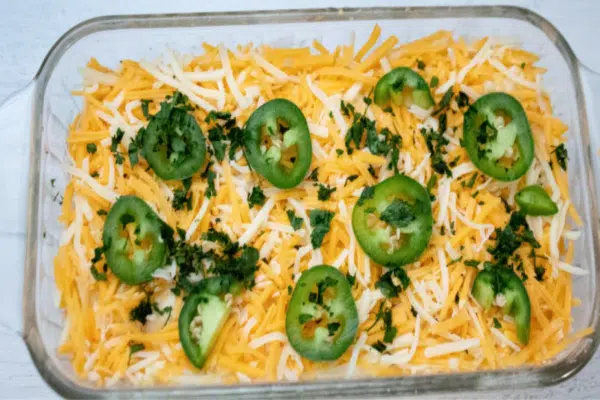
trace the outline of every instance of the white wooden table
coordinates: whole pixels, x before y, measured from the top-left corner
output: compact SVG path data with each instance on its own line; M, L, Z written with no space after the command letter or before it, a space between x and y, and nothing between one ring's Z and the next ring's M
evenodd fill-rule
M157 0L121 1L91 0L0 0L0 101L27 84L32 78L50 47L67 29L86 19L102 15L115 14L217 11L255 9L277 9L284 5L291 8L382 6L389 5L465 5L482 4L486 1L458 0L387 0L305 0L295 4L272 0L257 1L225 0L210 2L199 0ZM600 71L600 54L597 34L600 21L600 1L588 0L517 0L501 2L532 9L548 19L564 34L580 59L594 70ZM22 341L8 329L0 325L0 398L54 398L55 395L38 374ZM543 398L577 399L590 398L600 399L600 352L576 377L560 385L544 389L532 389L519 392L508 390L491 393L461 393L457 398L499 398L510 399ZM6 268L20 268L23 264L24 236L11 226L0 226L0 248ZM0 185L3 181L2 174L11 174L10 165L4 165L0 172Z

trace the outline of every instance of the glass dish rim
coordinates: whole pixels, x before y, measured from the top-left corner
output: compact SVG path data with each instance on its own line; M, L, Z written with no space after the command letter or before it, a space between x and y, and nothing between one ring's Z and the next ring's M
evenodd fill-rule
M514 19L526 22L541 30L557 48L569 67L579 110L580 133L585 145L589 142L589 130L580 71L581 65L564 37L549 21L529 9L513 6L428 6L420 7L322 8L281 10L159 14L141 14L102 16L86 20L76 25L63 34L49 50L34 78L34 99L32 107L28 209L23 297L23 336L33 361L44 380L59 394L68 397L131 396L135 393L146 396L175 397L192 395L209 398L218 395L252 397L276 397L294 395L389 395L405 393L419 393L455 390L478 390L500 388L503 381L514 387L546 386L559 383L575 375L589 362L600 342L599 317L597 312L592 318L593 334L581 341L592 341L569 362L566 358L545 366L477 372L384 378L337 379L329 381L285 382L228 386L215 385L113 389L109 388L94 389L69 378L59 372L41 339L36 316L36 269L38 253L37 241L39 234L40 192L39 188L42 156L41 148L42 114L46 86L59 60L72 45L83 38L97 32L122 29L147 29L254 24L345 21L353 19L366 20L389 19L498 18ZM587 177L591 195L590 204L592 214L598 216L592 167L589 152L585 152L585 165L588 171ZM593 219L591 228L594 254L599 254L600 245L598 219ZM600 296L595 292L592 311L600 309ZM600 265L596 264L596 287L600 287Z

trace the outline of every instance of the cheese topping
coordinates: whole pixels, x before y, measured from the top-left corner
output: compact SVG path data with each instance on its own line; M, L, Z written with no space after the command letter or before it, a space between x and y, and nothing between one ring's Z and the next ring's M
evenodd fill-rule
M133 385L242 383L308 379L312 377L409 374L498 368L502 365L541 364L591 330L569 335L571 308L577 303L572 294L572 280L589 272L574 261L576 241L584 231L574 225L582 223L569 197L568 176L555 161L554 148L564 141L568 127L552 114L552 102L541 86L543 69L535 64L538 57L510 44L499 45L487 37L470 44L444 30L410 43L400 43L396 37L383 38L378 25L360 48L353 43L329 50L316 40L312 47L286 48L247 44L230 49L204 44L202 55L181 55L171 50L154 62L123 60L114 71L92 59L82 71L84 88L73 93L83 97L83 109L70 126L64 170L70 180L64 191L61 220L64 225L54 269L59 305L66 313L58 353L68 355L77 374L97 385L110 386L123 381ZM220 331L204 369L192 371L179 342L178 317L184 300L171 292L179 269L174 262L154 272L154 280L141 287L123 285L108 269L105 280L95 280L89 272L95 249L102 246L103 215L121 195L136 195L148 203L171 227L184 230L185 239L209 251L214 247L201 236L214 226L241 244L254 246L261 252L255 287L230 299L232 312ZM316 184L308 179L294 189L281 190L271 186L250 169L241 149L220 163L212 156L216 195L207 198L208 183L199 170L191 179L191 209L174 210L172 202L182 183L159 180L141 155L138 164L132 168L127 152L139 129L148 124L143 107L153 116L174 89L184 93L195 108L192 112L205 134L210 127L204 120L210 111L231 112L240 128L258 106L274 98L287 98L299 106L308 121L314 153L310 172L317 168L320 183L336 188L327 201L319 201ZM441 117L430 109L392 105L385 111L374 105L366 106L363 101L383 75L398 66L409 66L430 83L435 75L440 84L431 90L437 105L449 88L466 93L471 101L493 90L508 91L523 104L535 138L536 160L524 178L507 184L488 179L476 170L461 144L463 113L453 99L446 114L446 163L455 160L451 177L436 174L421 128L439 131ZM385 269L368 258L356 241L352 226L352 210L364 188L393 175L388 157L371 154L365 143L348 156L344 139L354 120L341 109L342 99L374 122L379 133L384 127L403 138L397 167L424 185L432 181L434 231L429 246L417 262L404 267L411 280L411 286L392 299L386 299L376 285ZM526 217L540 245L534 261L527 246L518 249L532 306L531 341L526 347L518 343L514 322L504 319L499 307L484 312L470 297L471 286L478 269L464 263L468 260L493 261L486 249L495 243L494 231L507 225L510 215L503 206L503 200L514 208L514 196L521 187L540 183L560 207L554 217ZM291 291L303 271L324 262L357 279L353 290L360 322L355 344L336 361L326 365L301 358L289 344L285 332L285 315ZM310 211L319 207L336 213L320 249L312 249ZM382 355L371 346L384 338L384 326L376 317L381 306L390 307L397 336ZM129 314L149 293L159 307L171 307L170 314L151 313L147 326L131 320ZM267 199L263 205L249 208L247 199L254 186L261 186ZM118 128L125 134L115 153L110 146ZM290 225L287 210L303 220L298 231ZM144 350L130 354L130 345L143 344ZM535 276L540 267L548 271L539 282ZM200 272L189 277L195 283L204 277ZM494 318L504 321L500 330L493 326ZM87 144L96 144L97 151L88 153ZM117 165L118 152L125 160Z

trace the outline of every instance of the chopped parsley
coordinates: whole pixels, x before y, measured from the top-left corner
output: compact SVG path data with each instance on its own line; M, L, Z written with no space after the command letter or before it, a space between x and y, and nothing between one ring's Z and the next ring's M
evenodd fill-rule
M106 210L102 209L100 209L97 211L97 215L100 216L106 216L108 214Z
M501 323L499 322L497 318L494 317L493 320L493 327L497 329L501 329L502 327Z
M115 136L111 137L111 150L113 153L118 151L118 146L121 142L124 136L124 131L120 128L118 128L115 134Z
M90 267L90 271L93 277L96 281L106 281L107 279L107 277L105 273L102 273L98 271L94 265L91 265Z
M230 141L229 148L229 158L234 159L237 149L241 147L243 148L243 139L244 133L243 129L237 127L236 119L231 116L231 113L227 112L210 111L205 119L205 122L213 126L208 130L208 136L215 158L220 162L224 159L227 147L226 141Z
M336 153L339 158L342 154L343 156L344 151L341 149L336 149Z
M254 186L251 193L247 196L248 204L249 208L253 208L256 205L263 205L266 199L266 198L262 189L258 186Z
M388 271L382 275L375 285L375 287L379 289L385 297L390 298L397 297L403 290L407 289L410 284L410 279L404 269L399 266L390 266Z
M563 142L560 144L551 152L555 154L557 161L561 168L565 171L567 171L568 152Z
M318 168L313 169L309 176L308 175L308 179L315 181L318 181L318 169L320 168L316 167Z
M436 184L438 179L438 175L434 174L432 174L428 181L426 185L426 188L428 192L429 196L432 202L435 198L436 197L432 194L432 190Z
M535 278L538 281L543 281L544 275L546 270L545 269L543 266L536 266L535 268L534 266Z
M142 99L141 102L141 109L143 114L146 119L148 119L151 117L149 113L149 104L153 102L153 100L149 99Z
M300 314L298 319L300 324L302 325L309 322L313 319L313 316L311 314L307 314L304 313Z
M460 91L456 98L456 101L459 108L465 107L469 106L470 100L469 102L469 97L464 92Z
M348 273L346 274L346 278L351 287L355 287L354 286L356 283L356 276Z
M318 200L321 201L326 201L330 199L332 193L336 191L336 188L327 186L328 185L319 184L318 195Z
M452 176L452 173L448 165L444 159L444 154L446 154L445 146L449 143L448 139L443 136L442 124L442 120L444 120L445 114L440 117L440 132L436 132L431 129L429 131L424 128L421 129L421 133L425 139L427 147L431 155L430 159L431 165L434 171L439 174L442 175Z
M311 243L313 248L320 248L323 242L325 236L329 231L331 222L334 216L334 212L326 210L320 209L314 209L310 211L309 219L313 229L311 233Z
M369 164L368 168L367 169L369 173L373 178L377 179L377 174L373 166Z
M480 262L480 261L475 260L471 259L473 260L465 260L463 265L476 268L479 266Z
M401 137L392 133L389 129L385 128L377 132L376 122L366 117L367 108L371 103L370 98L369 101L364 101L368 105L363 114L356 114L353 106L342 101L341 106L342 112L348 117L352 116L353 120L352 124L346 133L345 140L346 150L348 154L352 154L354 150L360 148L364 138L367 147L371 153L375 155L386 156L390 154L392 159L388 166L388 169L394 169L395 174L399 173L397 166L399 154L399 149L402 145Z
M421 70L424 70L426 65L425 64L422 60L417 59L416 61L417 65L417 68Z
M437 115L443 111L449 106L454 94L453 93L453 89L451 86L446 92L438 104L436 109L433 111L432 116L436 116Z
M466 187L471 188L473 187L474 183L475 183L478 176L478 174L476 171L471 177L469 181L465 185Z
M344 184L344 186L348 184L350 182L352 182L358 178L358 175L354 174L356 175L349 175Z
M519 212L514 212L511 216L508 224L502 229L496 229L496 243L494 248L488 248L488 252L495 258L498 264L506 264L514 252L524 243L528 243L535 249L540 247L540 245L535 238L525 219L525 216Z
M327 326L329 336L334 336L336 332L337 332L341 325L339 322L331 322L333 323L328 323Z
M188 192L191 186L191 179L183 179L183 188L176 189L174 192L174 196L172 200L172 206L174 210L181 210L185 208L188 210L192 210L192 193Z
M140 301L138 305L130 311L130 319L133 321L138 321L145 325L148 315L152 314L152 307L149 294L146 297Z
M416 219L415 212L412 206L408 203L402 200L398 199L394 199L391 204L387 206L385 210L381 213L380 218L383 221L397 228L403 228L407 226Z
M372 186L365 186L357 202L357 206L362 206L366 200L372 199L374 196L374 187Z
M97 150L97 145L93 143L89 143L86 145L86 149L89 154L95 154Z
M437 76L433 76L431 79L430 84L430 88L434 88L438 86L439 82L439 78Z
M143 343L131 343L130 345L129 343L130 355L130 356L135 353L141 351L145 349L145 347Z
M386 350L387 347L386 346L381 340L379 340L373 344L372 347L379 352L382 353Z
M375 320L373 324L367 329L367 331L371 330L380 320L383 324L384 336L383 343L392 343L397 334L397 328L393 327L392 317L392 313L391 308L384 308L384 303L382 302L376 314Z
M203 276L211 275L220 277L221 288L227 292L233 284L238 283L244 287L251 288L254 284L254 275L258 269L259 253L256 248L249 246L240 246L238 242L233 242L227 234L211 228L201 236L203 240L219 244L220 251L212 250L205 252L201 246L187 243L182 238L174 244L171 253L179 269L177 280L177 287L188 292L193 292L202 288L201 281L198 285L189 281L190 274L199 274Z
M299 217L297 217L295 213L291 210L287 210L286 213L290 222L290 223L294 230L298 230L302 227L303 219Z
M207 180L207 185L208 185L206 190L205 193L206 198L210 198L214 196L216 196L216 189L214 183L214 182L216 178L216 174L211 168L214 162L210 161L207 165L204 171L201 175L201 179L202 178Z
M318 305L323 306L323 296L326 291L328 287L334 287L337 285L337 281L329 276L327 276L322 280L317 283L317 292L311 292L309 295L309 301Z

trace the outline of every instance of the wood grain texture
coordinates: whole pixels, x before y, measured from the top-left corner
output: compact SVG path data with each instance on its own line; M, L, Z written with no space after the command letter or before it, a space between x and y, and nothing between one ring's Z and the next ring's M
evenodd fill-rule
M284 5L279 1L271 0L259 2L233 1L206 2L195 0L142 0L138 1L22 0L13 1L1 0L0 29L0 101L27 84L32 79L44 57L54 42L73 25L93 17L112 14L162 13L258 9L275 9ZM580 59L594 70L600 71L600 54L597 50L597 25L600 20L600 1L563 1L523 0L501 2L532 9L550 20L566 37ZM55 398L56 396L39 376L21 339L7 328L0 326L0 398ZM463 393L443 396L445 398L475 399L484 397L488 399L512 399L549 398L572 399L600 398L600 353L597 353L589 364L575 377L560 385L543 389L531 389L517 392L510 389L488 393ZM381 6L434 5L469 5L486 3L482 1L420 0L405 1L399 0L376 1L356 0L309 0L296 3L284 3L290 8ZM21 228L2 226L0 230L0 247L7 267L21 267L23 263L24 236ZM12 174L10 166L4 165L0 174Z

